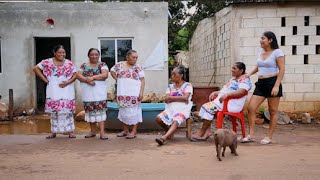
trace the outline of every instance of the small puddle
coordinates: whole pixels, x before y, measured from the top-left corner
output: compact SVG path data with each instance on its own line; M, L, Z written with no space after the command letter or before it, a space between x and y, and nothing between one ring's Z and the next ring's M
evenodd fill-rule
M0 121L0 134L32 134L45 133L49 133L51 132L50 127L51 129L50 122L50 116L43 114L44 115L25 116L21 116L14 119L14 121ZM75 127L76 125L75 133L82 133L90 131L90 128L89 123L85 122L81 122L75 121Z

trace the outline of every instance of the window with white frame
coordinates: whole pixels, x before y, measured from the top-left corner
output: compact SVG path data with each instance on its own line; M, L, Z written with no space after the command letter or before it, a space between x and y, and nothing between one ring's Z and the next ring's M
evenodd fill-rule
M106 63L107 64L109 69L111 69L115 64L116 63L121 61L125 61L125 57L128 50L132 49L132 38L101 38L99 42L100 43L101 57L101 61Z

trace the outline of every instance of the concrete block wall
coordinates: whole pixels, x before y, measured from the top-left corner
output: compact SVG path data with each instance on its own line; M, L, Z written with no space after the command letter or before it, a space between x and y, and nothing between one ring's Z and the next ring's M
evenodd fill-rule
M230 12L231 8L225 8L219 12L213 17L202 20L199 24L196 30L190 43L190 72L190 82L195 86L204 86L213 85L222 86L226 80L230 78L231 51L230 47L231 41L231 23Z
M230 77L229 69L232 63L236 61L243 61L247 66L247 72L251 71L256 64L257 56L260 46L259 40L264 31L272 31L276 34L280 49L285 53L285 75L282 82L285 96L281 99L280 110L287 111L320 111L320 3L307 4L307 2L303 4L296 3L284 4L280 6L276 4L258 4L234 5L224 9L217 13L214 17L203 20L199 25L190 43L190 52L191 56L190 77L191 82L197 85L207 85L210 80L208 70L216 70L214 75L213 82L221 87ZM213 48L210 55L209 66L205 60L206 56L205 51L209 48ZM257 80L257 76L253 75L251 78L253 85ZM297 49L293 53L293 45ZM207 38L210 33L213 38ZM249 95L250 99L254 86ZM221 31L221 27L224 27L224 32ZM296 27L296 33L292 33ZM214 67L210 66L212 61ZM281 23L285 20L285 24ZM225 33L225 38L222 37Z
M193 36L192 40L190 44L190 50L189 73L190 81L194 86L205 85L209 82L213 72L214 66L213 62L215 49L214 48L215 37L213 32L215 21L215 17L211 18L207 18L200 22Z
M233 11L236 15L233 24L239 24L239 35L234 37L235 41L239 41L239 53L237 54L240 58L247 66L249 71L253 68L256 63L257 55L259 48L259 41L261 36L264 31L273 31L276 35L280 48L285 54L285 66L286 70L284 78L282 82L284 91L284 96L281 100L280 106L280 110L289 111L314 111L319 109L320 94L318 89L320 76L318 69L320 68L320 55L316 50L317 45L320 45L320 36L318 31L320 30L320 5L294 4L281 6L270 4L269 5L249 6L240 6L234 7ZM292 33L295 25L297 29L296 34ZM293 52L293 46L296 46L296 53ZM255 82L257 78L252 76L252 81ZM305 22L309 17L309 24L305 24ZM251 12L249 17L247 14L248 9ZM304 59L307 55L308 60ZM285 20L285 24L281 23ZM308 38L308 42L304 41ZM284 43L282 41L284 36Z

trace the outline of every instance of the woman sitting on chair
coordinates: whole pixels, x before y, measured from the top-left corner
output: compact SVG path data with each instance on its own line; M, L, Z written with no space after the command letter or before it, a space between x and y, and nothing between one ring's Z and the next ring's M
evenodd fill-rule
M223 101L227 98L232 98L228 103L228 108L229 112L240 112L243 108L248 92L251 88L251 84L250 79L244 76L246 68L245 64L241 62L236 62L232 67L231 71L232 73L232 77L227 84L223 86L223 88L219 91L215 91L210 94L209 99L210 102L203 104L200 109L199 115L203 121L202 127L198 130L196 134L192 136L191 141L204 141L208 139L212 134L210 129L211 123L215 115L216 111L221 111L223 107Z
M164 144L165 140L170 139L173 135L176 129L190 116L192 105L193 104L191 100L193 92L193 88L191 84L185 81L185 69L183 66L179 66L174 68L172 72L171 77L174 83L173 84L169 84L166 93L166 99L165 97L166 106L165 110L156 117L156 121L161 127L165 129L166 133L159 138L154 140L160 145Z

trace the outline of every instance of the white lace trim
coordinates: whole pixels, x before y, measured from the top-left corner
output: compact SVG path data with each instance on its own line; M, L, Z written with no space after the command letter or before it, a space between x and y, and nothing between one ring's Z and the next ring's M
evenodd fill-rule
M106 120L107 118L106 112L105 111L101 111L99 112L95 112L85 113L85 121L90 123L101 122Z
M73 132L75 128L73 116L73 113L51 113L51 121L50 119L51 125L51 132L54 133L64 133Z
M134 125L142 122L142 111L141 107L120 107L119 110L118 119L125 124L130 125Z

